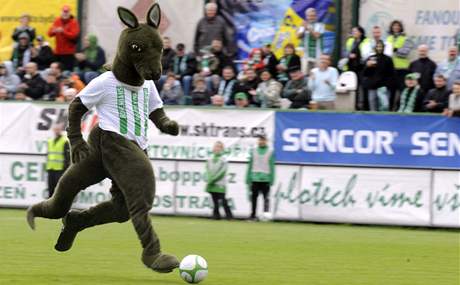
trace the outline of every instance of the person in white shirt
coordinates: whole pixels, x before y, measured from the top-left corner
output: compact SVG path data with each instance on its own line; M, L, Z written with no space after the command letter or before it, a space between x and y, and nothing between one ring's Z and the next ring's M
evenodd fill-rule
M299 28L297 32L297 37L302 40L302 44L304 48L304 61L305 65L303 71L308 74L311 69L312 69L322 53L323 53L323 35L325 31L325 24L317 21L317 16L315 8L308 8L305 12L305 20Z
M64 225L55 246L56 251L66 251L71 248L78 232L92 226L115 222L123 223L131 219L143 249L141 260L145 266L157 272L164 273L171 272L180 265L176 256L161 253L159 239L152 227L149 214L155 195L155 179L151 163L146 152L147 147L148 119L152 120L156 127L162 132L173 135L178 135L179 125L167 117L163 110L163 103L152 80L158 80L161 75L161 66L162 40L158 30L161 14L159 4L153 4L147 14L147 23L139 24L137 17L129 10L121 7L117 8L119 17L128 28L123 30L119 40L118 49L111 70L92 80L78 95L69 106L67 136L71 146L72 164L59 181L54 194L51 198L30 207L27 212L27 221L33 230L35 226L34 217L41 217L53 219L63 218ZM69 211L78 192L106 178L112 179L111 199L84 211ZM87 142L83 139L80 126L83 115L91 108L96 108L100 125L93 128Z
M312 93L312 100L317 103L318 109L335 110L335 103L336 95L335 91L336 85L338 78L338 72L336 68L330 66L330 55L321 55L318 64L318 68L313 68L310 74L308 82L308 86Z
M381 27L375 25L372 29L372 37L370 38L369 45L366 46L366 51L364 55L363 54L363 58L367 58L372 55L375 55L375 48L377 44L379 41L383 41L385 44L385 49L383 53L391 58L393 54L393 47L391 43L389 42L385 42L385 39L383 38L382 31Z

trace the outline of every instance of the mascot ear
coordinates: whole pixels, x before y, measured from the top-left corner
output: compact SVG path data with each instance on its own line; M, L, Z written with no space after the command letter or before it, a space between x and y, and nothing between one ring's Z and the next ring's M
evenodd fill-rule
M123 7L118 7L117 9L118 15L120 19L124 24L130 28L135 28L139 26L139 24L136 16L129 10Z
M158 3L155 3L149 10L147 14L147 23L151 26L157 29L159 28L159 26L161 18L161 11L159 6Z

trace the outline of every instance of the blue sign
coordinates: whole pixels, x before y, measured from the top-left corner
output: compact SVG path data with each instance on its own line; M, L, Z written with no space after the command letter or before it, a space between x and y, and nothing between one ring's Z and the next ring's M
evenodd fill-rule
M418 168L433 168L460 169L460 118L448 118L440 116L416 115L349 114L302 112L277 112L275 128L275 150L277 162L305 164L340 165L382 166Z

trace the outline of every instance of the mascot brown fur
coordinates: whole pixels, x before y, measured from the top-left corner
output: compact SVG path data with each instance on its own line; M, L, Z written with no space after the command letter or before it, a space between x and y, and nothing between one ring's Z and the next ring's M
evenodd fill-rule
M163 104L152 80L160 79L161 71L162 40L158 31L161 15L159 4L154 4L147 13L147 23L139 24L135 15L130 11L122 7L118 8L119 19L128 27L121 34L118 45L118 50L110 71L104 73L90 82L69 106L69 122L67 130L71 147L73 163L60 179L54 194L50 199L34 205L28 209L27 220L31 228L35 229L34 217L54 219L63 218L64 225L55 247L59 251L66 251L70 249L77 234L86 228L97 225L115 222L123 223L131 219L143 247L142 262L148 267L158 272L170 272L179 265L177 258L171 255L163 254L160 249L160 242L151 224L149 213L155 194L155 180L153 170L146 152L148 118L152 121L158 129L167 134L178 135L178 124L167 117L163 110ZM84 211L69 211L78 192L109 177L112 181L111 193L112 199ZM93 107L98 111L99 125L92 130L87 143L82 137L80 125L82 116Z

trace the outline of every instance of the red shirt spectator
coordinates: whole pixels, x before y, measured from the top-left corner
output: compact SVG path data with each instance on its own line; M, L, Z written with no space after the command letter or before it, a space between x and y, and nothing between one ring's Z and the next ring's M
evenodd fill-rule
M56 18L53 24L48 31L48 35L51 37L56 37L56 43L55 54L58 61L63 63L65 70L72 70L75 63L74 55L76 51L77 46L77 42L80 31L80 27L78 22L76 18L70 13L70 7L67 5L63 5L61 16Z

